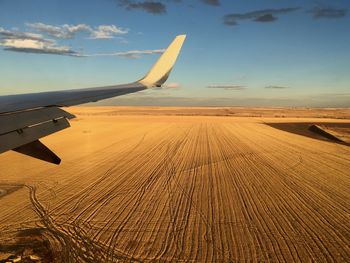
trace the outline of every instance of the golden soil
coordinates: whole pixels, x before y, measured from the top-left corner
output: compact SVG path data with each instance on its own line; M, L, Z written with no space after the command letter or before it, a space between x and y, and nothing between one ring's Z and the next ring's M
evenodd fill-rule
M264 123L289 123L303 122L348 123L349 110L343 110L340 117L334 110L329 113L333 119L321 119L317 110L303 114L290 110L283 110L284 118L275 118L282 112L272 111L265 117L202 116L196 116L189 108L167 109L120 107L78 107L67 109L78 117L71 122L72 127L42 140L62 158L62 165L56 166L12 152L0 154L0 188L16 189L0 196L0 255L8 252L3 249L20 236L22 240L32 240L31 232L38 236L37 228L44 237L33 237L42 240L49 240L51 249L49 255L59 262L350 262L350 147L277 129ZM204 115L224 115L225 109L207 109ZM255 116L257 108L246 115Z

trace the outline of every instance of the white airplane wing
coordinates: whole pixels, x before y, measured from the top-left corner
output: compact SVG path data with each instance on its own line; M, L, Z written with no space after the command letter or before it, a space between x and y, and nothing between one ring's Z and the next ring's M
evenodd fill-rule
M145 77L138 81L132 83L119 85L82 89L77 89L60 91L0 96L0 153L12 150L46 161L57 164L61 161L59 157L39 141L39 139L46 136L66 128L71 127L68 120L75 117L75 116L59 108L91 102L95 102L104 99L136 92L150 88L161 86L167 79L173 67L186 37L185 35L180 35L176 37Z

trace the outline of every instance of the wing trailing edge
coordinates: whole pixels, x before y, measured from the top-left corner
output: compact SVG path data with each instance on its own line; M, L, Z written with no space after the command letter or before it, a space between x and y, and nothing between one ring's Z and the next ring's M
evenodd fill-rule
M45 108L26 111L9 114L0 115L0 153L2 153L11 150L37 158L46 161L56 164L60 164L60 159L55 154L38 140L41 138L70 127L70 125L68 120L74 118L75 116L57 107L48 107L50 108Z
M0 154L7 151L11 150L56 164L60 164L60 158L38 140L41 138L70 127L69 120L75 117L75 116L59 108L92 102L136 92L149 88L161 86L167 80L179 54L186 37L186 35L178 35L173 41L152 67L145 77L138 81L127 84L91 88L67 90L29 94L23 94L0 96Z

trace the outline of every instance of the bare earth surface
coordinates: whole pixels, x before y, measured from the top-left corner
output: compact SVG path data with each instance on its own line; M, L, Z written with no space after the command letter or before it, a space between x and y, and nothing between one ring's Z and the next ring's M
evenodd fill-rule
M227 109L202 109L206 114L199 114L200 109L178 108L165 109L121 107L76 107L68 110L77 116L70 128L42 140L64 160L58 167L12 152L0 155L0 261L12 254L33 254L45 262L294 262L350 262L350 146L278 129L265 123L329 123L349 124L350 110L294 110L245 109L232 109L227 116Z

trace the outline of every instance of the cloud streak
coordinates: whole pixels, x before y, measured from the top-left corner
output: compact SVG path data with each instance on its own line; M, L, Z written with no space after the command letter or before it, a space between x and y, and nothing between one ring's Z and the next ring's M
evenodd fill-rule
M78 53L72 50L67 46L61 46L57 44L55 40L43 38L43 35L31 33L14 31L10 31L0 28L0 46L3 46L5 51L19 52L24 53L47 54L63 55L70 56L79 56Z
M128 10L140 10L153 14L158 15L166 13L166 6L164 3L157 1L138 1L124 0L120 0L119 2L121 6L125 7Z
M184 3L188 1L178 0L126 0L118 0L120 6L121 6L128 10L139 10L155 15L159 15L166 14L167 12L168 3L179 3L186 4ZM221 0L196 0L206 5L216 7L221 5ZM193 4L188 4L189 7L194 7Z
M94 30L90 31L91 35L90 36L91 39L109 39L113 38L118 35L122 35L127 34L129 30L118 27L114 25L100 25Z
M64 39L70 39L74 37L76 33L84 31L88 31L90 30L89 26L85 25L86 24L71 25L65 24L61 26L55 26L42 23L27 23L26 25L31 28L35 30L48 35L52 37Z
M246 86L238 85L208 85L210 86L207 86L207 88L214 89L233 90L238 91L246 90L247 88Z
M233 26L238 25L238 21L243 20L249 20L257 22L272 22L278 20L277 16L293 12L299 9L301 9L297 7L293 7L291 8L269 9L258 10L250 12L244 13L234 13L228 14L223 17L224 24L229 26Z
M331 7L325 8L323 8L317 7L307 12L311 13L314 19L319 19L323 18L328 19L333 19L342 18L346 16L348 11L347 9L336 9Z
M266 86L265 89L288 89L289 87L282 86L278 86L270 85L271 86Z
M35 40L3 40L5 41L0 41L0 45L3 46L5 51L19 52L23 53L44 54L59 55L79 57L122 57L130 59L138 59L145 55L160 54L164 53L164 49L146 50L133 50L129 51L108 53L90 54L86 54L74 51L70 47L66 46L59 46L55 43Z
M57 47L53 46L55 47L35 48L15 47L5 47L4 49L5 51L9 51L25 53L42 54L60 55L69 56L80 57L82 56L78 53L74 51L69 49L69 47Z
M118 35L128 34L128 29L121 28L114 25L100 25L94 28L88 25L84 24L78 24L74 25L64 24L59 26L46 24L42 23L27 23L26 25L31 28L41 33L55 38L62 39L70 39L74 38L76 34L80 32L84 32L89 34L91 39L109 39L113 38Z
M39 40L43 40L43 36L40 34L31 33L25 32L13 31L5 30L4 28L0 27L0 39L24 39Z
M153 90L178 90L182 87L181 86L179 83L173 82L171 83L166 83L164 84L160 87L153 88Z
M144 1L138 0L118 0L120 6L125 8L125 9L130 11L134 10L138 10L146 12L155 15L162 15L167 13L167 9L168 3L183 3L186 1L178 0L142 0ZM220 0L197 0L205 4L213 6L220 6ZM189 6L193 7L191 4Z
M156 49L152 50L134 50L121 52L107 53L88 54L83 55L81 56L88 57L102 57L106 56L107 57L114 56L127 58L132 59L138 59L142 57L144 55L161 54L166 50L162 49Z
M100 56L113 57L123 57L131 59L138 59L145 55L160 54L164 52L164 49L144 50L132 50L128 51L107 53L91 54L87 54L75 51L68 46L58 44L56 40L44 38L43 34L26 33L28 32L9 31L0 27L0 46L6 51L25 53L58 55L78 57L96 57ZM105 26L103 25L98 27L97 34L90 37L93 38L110 38L109 33L119 31L115 26ZM64 38L71 37L71 35L56 35L60 32L51 30L51 35L60 38ZM72 31L79 32L74 30Z
M220 6L220 0L201 0L201 2L202 2L209 5L216 6Z
M166 89L178 89L182 86L178 83L173 82L171 83L167 83L162 86Z

